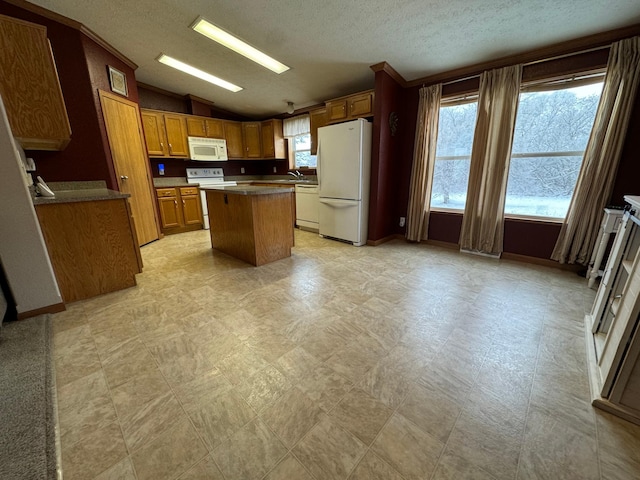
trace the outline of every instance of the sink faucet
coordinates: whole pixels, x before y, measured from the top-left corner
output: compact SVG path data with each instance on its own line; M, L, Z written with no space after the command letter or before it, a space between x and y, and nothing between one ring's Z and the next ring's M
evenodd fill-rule
M288 174L293 176L298 180L302 180L304 177L304 175L300 172L297 170L296 169L294 174L294 172L288 172Z
M288 174L293 176L293 177L297 179L299 178L297 174L293 172L288 172Z

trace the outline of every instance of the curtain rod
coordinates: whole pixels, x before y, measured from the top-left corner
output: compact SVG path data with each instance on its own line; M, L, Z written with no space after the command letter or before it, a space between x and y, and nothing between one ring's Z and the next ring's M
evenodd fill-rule
M611 44L603 45L604 46L595 47L579 51L554 56L522 63L523 67L550 61L581 54L588 53L600 50L607 49L611 48ZM481 72L466 76L465 77L452 80L446 82L442 82L442 86L456 83L475 78L480 76L482 72ZM423 83L422 86L423 87L429 84ZM501 66L496 68L502 68Z

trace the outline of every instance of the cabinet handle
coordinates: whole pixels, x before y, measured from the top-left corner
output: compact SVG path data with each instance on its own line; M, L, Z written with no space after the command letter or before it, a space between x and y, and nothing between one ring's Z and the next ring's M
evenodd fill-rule
M164 149L164 145L163 142L160 142L161 149Z
M174 203L177 208L178 203L177 205L177 200L174 200Z
M169 148L169 152L172 153L172 144L170 143L168 144Z
M184 199L182 200L183 206L186 206L186 203Z
M120 176L121 180L127 180L128 178L128 176L124 175L122 175Z

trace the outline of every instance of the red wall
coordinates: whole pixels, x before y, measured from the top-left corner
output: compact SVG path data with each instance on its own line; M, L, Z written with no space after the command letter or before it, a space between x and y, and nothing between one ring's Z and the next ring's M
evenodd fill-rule
M129 91L129 98L137 102L137 91L135 83L134 71L109 52L75 29L7 3L0 0L0 13L10 16L46 26L48 37L51 43L72 132L71 141L64 151L58 152L28 151L27 155L32 157L36 162L38 174L48 181L66 181L105 180L110 189L118 189L106 138L97 93L98 88L110 90L106 65L112 65L126 74Z

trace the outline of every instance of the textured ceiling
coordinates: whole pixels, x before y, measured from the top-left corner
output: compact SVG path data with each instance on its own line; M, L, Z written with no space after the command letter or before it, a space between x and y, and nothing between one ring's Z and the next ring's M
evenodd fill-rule
M389 0L235 0L30 0L35 4L82 23L139 66L136 75L138 81L180 94L190 94L213 101L217 106L252 117L264 117L285 112L289 100L298 108L323 102L328 99L373 87L373 74L369 66L385 60L408 81L429 75L640 22L639 0L433 0L411 1ZM289 71L278 75L207 39L188 27L200 15L291 67ZM164 66L155 60L162 52L243 87L244 91L232 93Z

